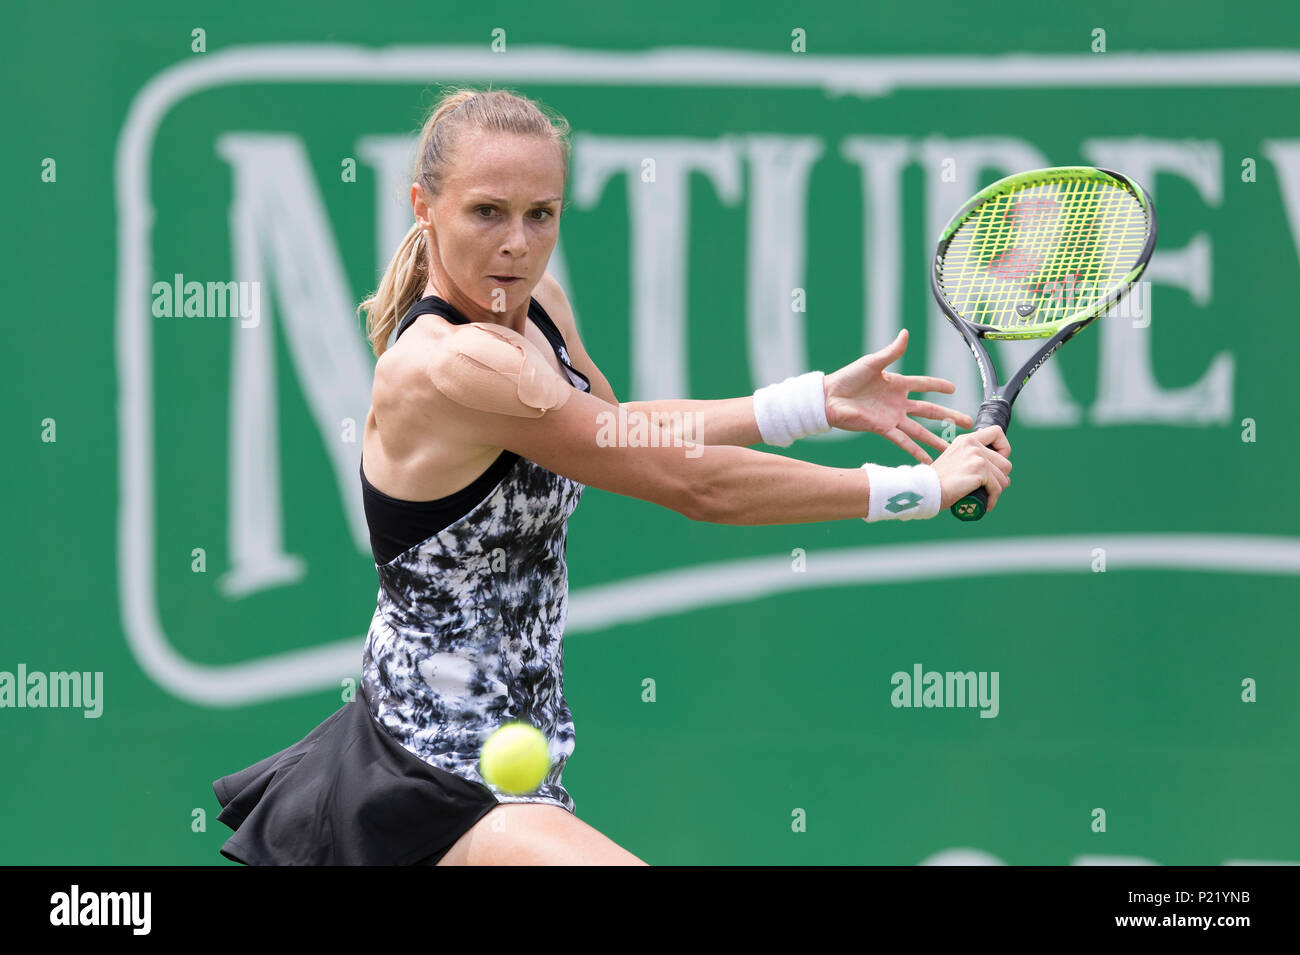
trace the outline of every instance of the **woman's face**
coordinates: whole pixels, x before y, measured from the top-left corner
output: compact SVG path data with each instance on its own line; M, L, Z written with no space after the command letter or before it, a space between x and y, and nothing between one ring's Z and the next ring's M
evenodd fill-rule
M461 140L440 194L429 203L427 194L417 185L411 189L416 218L432 223L431 282L455 306L475 305L484 311L504 313L527 307L532 292L543 275L558 236L564 181L563 161L556 146L539 137L474 131Z

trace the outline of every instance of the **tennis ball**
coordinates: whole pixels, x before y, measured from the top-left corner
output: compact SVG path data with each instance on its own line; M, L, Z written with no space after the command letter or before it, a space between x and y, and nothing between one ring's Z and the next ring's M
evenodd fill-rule
M550 764L547 739L540 730L528 724L516 722L503 725L493 732L483 746L480 759L480 772L486 782L510 795L528 793L536 790L549 772Z

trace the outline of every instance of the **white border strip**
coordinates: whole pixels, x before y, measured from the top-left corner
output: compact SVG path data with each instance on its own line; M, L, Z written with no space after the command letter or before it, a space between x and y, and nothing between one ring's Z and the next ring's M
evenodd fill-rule
M118 219L117 362L119 397L119 476L118 561L121 608L129 646L144 670L162 686L183 699L209 705L242 705L328 687L357 672L363 636L228 666L203 665L184 658L171 646L161 626L155 593L152 343L148 292L152 267L150 235L155 216L149 192L150 157L157 130L168 112L185 97L219 85L276 82L404 82L428 84L446 80L567 84L811 88L831 94L883 95L902 89L962 88L1300 86L1300 53L1285 50L978 56L829 56L668 47L644 52L614 52L530 46L500 56L480 46L387 47L297 44L245 46L201 55L163 70L140 90L129 109L116 149L115 181ZM1115 551L1101 539L1070 538L892 546L813 555L808 575L793 575L786 558L749 560L666 572L574 593L569 631L589 630L802 588L989 573L990 565L1008 573L1071 571L1089 566L1080 554L1094 546L1107 547L1108 568L1127 566L1210 571L1295 574L1300 560L1296 542L1282 538L1192 536L1115 538Z
M1104 550L1106 574L1116 570L1180 570L1194 572L1300 576L1300 539L1239 535L1152 534L1116 536L1086 535L890 545L809 552L804 572L794 572L791 556L752 558L686 568L640 576L632 580L585 588L573 596L565 633L600 630L728 603L737 603L789 592L844 586L873 587L890 584L977 577L987 579L1041 573L1092 576L1095 549Z

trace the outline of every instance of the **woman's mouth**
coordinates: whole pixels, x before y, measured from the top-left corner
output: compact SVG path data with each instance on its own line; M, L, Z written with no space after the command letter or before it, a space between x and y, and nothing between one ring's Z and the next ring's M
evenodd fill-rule
M516 277L491 275L493 276L489 276L493 281L502 286L511 285L523 280L522 277L514 276Z

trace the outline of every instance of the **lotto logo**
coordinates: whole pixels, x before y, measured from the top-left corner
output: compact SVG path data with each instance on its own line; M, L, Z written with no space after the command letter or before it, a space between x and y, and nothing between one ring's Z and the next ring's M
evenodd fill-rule
M911 491L901 492L888 499L885 508L892 513L897 513L914 508L919 505L923 498L919 495Z

